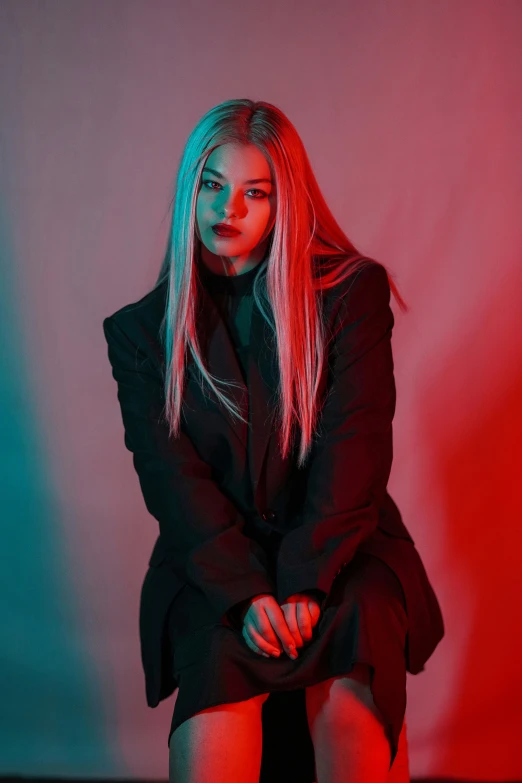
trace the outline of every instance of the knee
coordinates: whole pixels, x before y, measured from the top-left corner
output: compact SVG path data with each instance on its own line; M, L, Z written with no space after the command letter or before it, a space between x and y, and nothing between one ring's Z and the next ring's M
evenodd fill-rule
M370 672L369 667L357 663L350 674L334 677L319 683L306 689L306 704L309 722L313 723L320 714L322 721L332 726L357 727L361 728L369 721L373 722L377 717L382 724L383 719L373 700L370 683Z

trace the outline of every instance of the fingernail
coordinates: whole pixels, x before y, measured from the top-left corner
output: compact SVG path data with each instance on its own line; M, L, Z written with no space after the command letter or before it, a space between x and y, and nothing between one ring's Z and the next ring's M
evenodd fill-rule
M281 652L277 649L273 648L271 652L272 655L276 657L279 657L280 653Z

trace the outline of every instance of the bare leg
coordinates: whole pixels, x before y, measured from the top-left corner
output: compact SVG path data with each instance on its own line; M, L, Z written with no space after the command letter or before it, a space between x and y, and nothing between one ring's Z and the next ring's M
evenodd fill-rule
M258 783L261 765L262 739L261 709L269 694L262 694L245 701L220 705L201 711L180 725L173 733L170 741L169 766L169 783L206 783L210 780L214 783L229 783L234 780L243 783Z
M408 749L406 723L404 721L399 737L397 753L387 779L387 783L410 783Z
M307 716L316 759L317 783L387 783L391 753L390 745L379 712L374 703L369 684L369 668L357 663L349 676L335 677L306 688L306 700Z

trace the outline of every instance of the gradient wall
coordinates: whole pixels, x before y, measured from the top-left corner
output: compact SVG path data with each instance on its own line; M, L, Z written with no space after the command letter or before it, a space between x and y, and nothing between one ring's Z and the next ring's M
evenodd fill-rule
M2 545L0 549L0 774L166 778L172 697L153 711L146 706L138 638L138 595L158 526L144 506L123 431L102 330L102 318L146 293L158 273L168 231L168 209L178 161L187 135L203 113L226 98L247 97L273 102L286 112L301 134L322 189L343 229L360 249L388 266L412 310L406 316L395 307L394 349L398 395L391 491L417 544L445 614L446 636L422 674L409 678L407 715L412 775L492 780L521 779L521 607L522 273L522 3L515 0L366 0L223 2L3 0L0 4L0 317L3 329L0 387L2 402Z

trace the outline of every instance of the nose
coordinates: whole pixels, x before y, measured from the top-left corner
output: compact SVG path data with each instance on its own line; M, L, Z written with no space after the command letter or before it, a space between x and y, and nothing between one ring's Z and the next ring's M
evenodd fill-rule
M220 208L227 217L232 215L241 217L242 215L246 214L245 201L241 193L238 191L235 195L231 193L228 197L224 196L223 200L221 201Z

